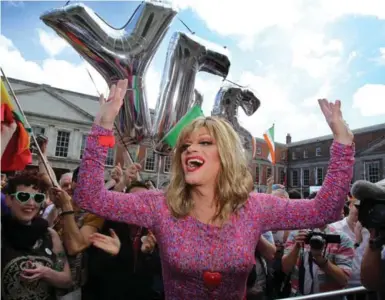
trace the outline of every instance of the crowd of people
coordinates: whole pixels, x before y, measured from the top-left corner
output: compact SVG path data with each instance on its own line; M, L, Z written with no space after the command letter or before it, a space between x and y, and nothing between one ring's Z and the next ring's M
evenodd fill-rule
M269 179L267 193L253 193L253 183L239 138L227 122L213 117L199 118L184 128L179 137L173 156L170 184L164 191L154 189L151 183L136 180L141 165L133 164L124 169L118 164L110 174L109 180L105 181L104 163L108 148L114 145L112 126L121 105L127 81L120 81L111 90L109 98L103 101L88 138L81 165L57 180L52 169L44 163L47 144L41 144L42 156L37 170L23 170L2 178L2 229L2 298L6 300L21 299L105 300L134 299L142 300L207 299L229 299L233 300L275 299L333 291L364 285L370 289L354 295L334 296L327 299L381 299L380 290L383 286L385 271L382 267L381 247L374 247L371 241L377 233L362 226L358 220L358 211L354 189L350 192L354 161L353 135L343 120L339 102L331 103L320 99L320 107L334 135L328 172L320 191L303 200L296 190L290 191ZM377 193L385 194L385 181L375 184Z

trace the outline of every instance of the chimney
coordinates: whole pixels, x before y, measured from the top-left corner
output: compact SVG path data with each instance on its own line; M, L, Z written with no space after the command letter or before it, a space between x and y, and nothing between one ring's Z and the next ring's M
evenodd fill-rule
M292 141L291 135L288 133L286 137L286 144L290 144Z

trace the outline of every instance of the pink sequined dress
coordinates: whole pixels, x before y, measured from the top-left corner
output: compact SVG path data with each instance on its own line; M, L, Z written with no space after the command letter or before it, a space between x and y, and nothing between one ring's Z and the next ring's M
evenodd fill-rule
M203 300L207 299L236 300L244 299L245 295L247 277L255 261L254 250L261 234L265 231L320 227L325 224L339 220L352 176L354 160L354 146L345 146L334 142L330 148L331 158L323 186L314 200L287 200L265 194L251 193L249 199L237 216L232 217L229 222L220 228L202 223L190 216L179 219L174 218L170 213L166 203L164 192L152 191L130 194L109 191L104 188L104 165L108 148L99 144L99 136L112 135L112 131L94 125L89 136L81 164L79 177L74 199L79 206L106 219L134 224L150 229L156 236L159 246L162 264L166 300ZM220 272L222 279L220 285L214 289L205 287L203 276L204 271Z

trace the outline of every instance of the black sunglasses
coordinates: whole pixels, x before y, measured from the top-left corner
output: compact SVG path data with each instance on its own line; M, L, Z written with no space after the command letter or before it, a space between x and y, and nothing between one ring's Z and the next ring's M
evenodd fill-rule
M20 191L13 194L11 195L14 196L20 203L24 204L30 200L31 198L38 204L42 204L45 200L46 198L45 194L41 193L36 193L22 192Z

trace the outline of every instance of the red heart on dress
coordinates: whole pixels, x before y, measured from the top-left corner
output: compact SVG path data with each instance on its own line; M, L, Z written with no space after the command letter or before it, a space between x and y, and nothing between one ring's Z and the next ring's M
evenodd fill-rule
M203 275L204 282L207 287L212 288L218 287L221 282L221 274L217 272L213 272L205 271Z

